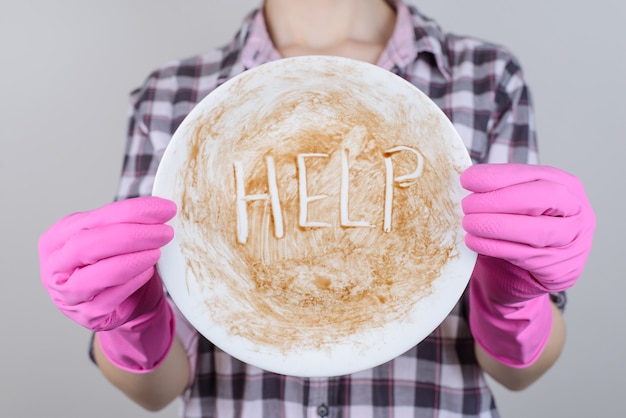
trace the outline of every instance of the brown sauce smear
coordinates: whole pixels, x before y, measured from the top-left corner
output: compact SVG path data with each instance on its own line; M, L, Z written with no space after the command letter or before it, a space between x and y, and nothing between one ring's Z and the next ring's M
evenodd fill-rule
M440 140L439 118L432 116L419 119L417 131L408 129L415 116L400 103L390 108L388 115L382 115L360 99L368 87L356 85L341 88L333 81L337 76L330 74L324 91L300 91L282 95L273 107L259 106L258 112L234 123L227 113L254 103L266 90L253 90L243 97L235 91L221 105L198 120L188 145L190 154L187 168L182 174L183 195L180 209L181 245L188 269L208 297L206 303L213 320L238 336L283 350L321 348L360 332L406 318L415 303L431 292L431 286L451 257L455 257L456 228L461 220L449 192L457 176L445 142ZM274 158L284 225L284 238L275 238L269 200L248 202L249 236L246 244L237 243L233 160L241 161L245 171L246 194L268 193L265 158L268 154ZM394 187L394 195L391 233L385 233L382 228L385 172L383 158L385 150L403 144L420 151L424 157L424 169L416 183L405 189ZM308 204L309 220L331 223L331 228L302 228L298 226L299 202L296 156L303 153L327 153L329 158L307 158L307 189L310 196L325 194L329 197ZM349 148L350 188L349 212L352 220L364 220L374 224L373 228L341 228L339 208L342 148ZM414 171L416 161L410 152L393 155L394 176ZM326 88L336 84L338 89Z

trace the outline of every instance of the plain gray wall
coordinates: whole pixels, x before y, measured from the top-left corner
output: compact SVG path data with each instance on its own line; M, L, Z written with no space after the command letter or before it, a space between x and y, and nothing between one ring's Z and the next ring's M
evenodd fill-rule
M57 312L40 284L36 246L39 235L57 219L72 212L91 209L111 201L116 188L125 139L127 96L157 65L204 51L230 40L245 14L259 1L217 0L159 1L154 0L58 1L33 0L23 2L3 0L0 6L0 171L1 221L0 282L0 417L175 417L176 404L156 415L143 412L108 384L86 358L89 334ZM626 289L623 270L626 229L624 192L626 143L623 124L626 119L626 1L602 0L587 2L533 0L518 2L498 0L415 0L423 12L436 18L449 31L482 37L509 46L521 60L533 92L539 129L542 162L569 170L582 178L598 217L595 245L583 277L571 292L567 309L568 343L559 363L537 384L523 393L510 393L494 385L504 418L622 416L626 343L622 303Z

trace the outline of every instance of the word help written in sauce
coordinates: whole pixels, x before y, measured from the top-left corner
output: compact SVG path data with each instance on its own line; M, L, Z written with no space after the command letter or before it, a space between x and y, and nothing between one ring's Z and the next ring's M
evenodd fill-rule
M248 236L248 221L247 202L265 200L270 202L274 227L274 236L279 239L284 236L283 217L278 189L274 159L268 155L266 162L268 193L246 194L243 164L239 161L233 161L234 168L236 199L237 236L238 243L246 244ZM393 203L393 185L404 188L414 184L423 171L423 158L420 152L410 147L404 146L397 146L387 150L383 154L385 169L385 183L383 203L383 232L390 232ZM310 158L328 158L329 154L321 153L302 153L297 155L299 202L299 226L303 228L317 228L332 227L329 223L318 221L312 221L308 219L308 203L329 197L325 195L309 195L307 187L307 173L306 160ZM362 227L371 228L375 226L364 220L353 221L349 217L349 154L347 149L343 149L341 157L340 192L340 211L341 227L350 228ZM412 152L417 159L416 169L408 174L395 177L391 155L400 152Z

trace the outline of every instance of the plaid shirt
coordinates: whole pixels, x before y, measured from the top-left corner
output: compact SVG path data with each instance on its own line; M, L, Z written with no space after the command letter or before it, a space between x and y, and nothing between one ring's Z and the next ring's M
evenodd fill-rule
M474 355L474 343L467 322L467 298L463 297L443 323L421 343L396 359L378 367L347 376L328 378L299 378L269 373L234 359L200 336L177 311L177 334L187 349L193 369L191 385L182 398L181 416L190 417L417 417L498 417L494 401ZM501 47L469 38L443 34L437 24L398 0L392 3L397 11L396 29L377 64L411 82L437 103L455 125L475 163L500 162L537 163L537 157L534 125L528 90L516 59ZM229 45L195 57L171 63L153 72L142 87L132 94L129 134L118 199L150 194L159 161L174 132L184 118L199 101L222 83L246 70L280 57L269 38L262 13L255 10L244 22L239 32Z

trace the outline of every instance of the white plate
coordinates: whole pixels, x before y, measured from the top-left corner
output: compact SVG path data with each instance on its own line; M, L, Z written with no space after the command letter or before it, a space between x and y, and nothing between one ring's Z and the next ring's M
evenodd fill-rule
M173 300L195 328L222 350L245 362L273 372L299 376L331 376L351 373L385 363L419 343L445 319L466 287L476 256L463 244L460 173L472 163L454 127L434 103L408 82L376 66L341 58L316 56L284 59L248 71L228 81L202 100L181 124L166 151L157 172L153 194L175 201L180 211L170 223L175 229L175 239L165 247L157 267Z

